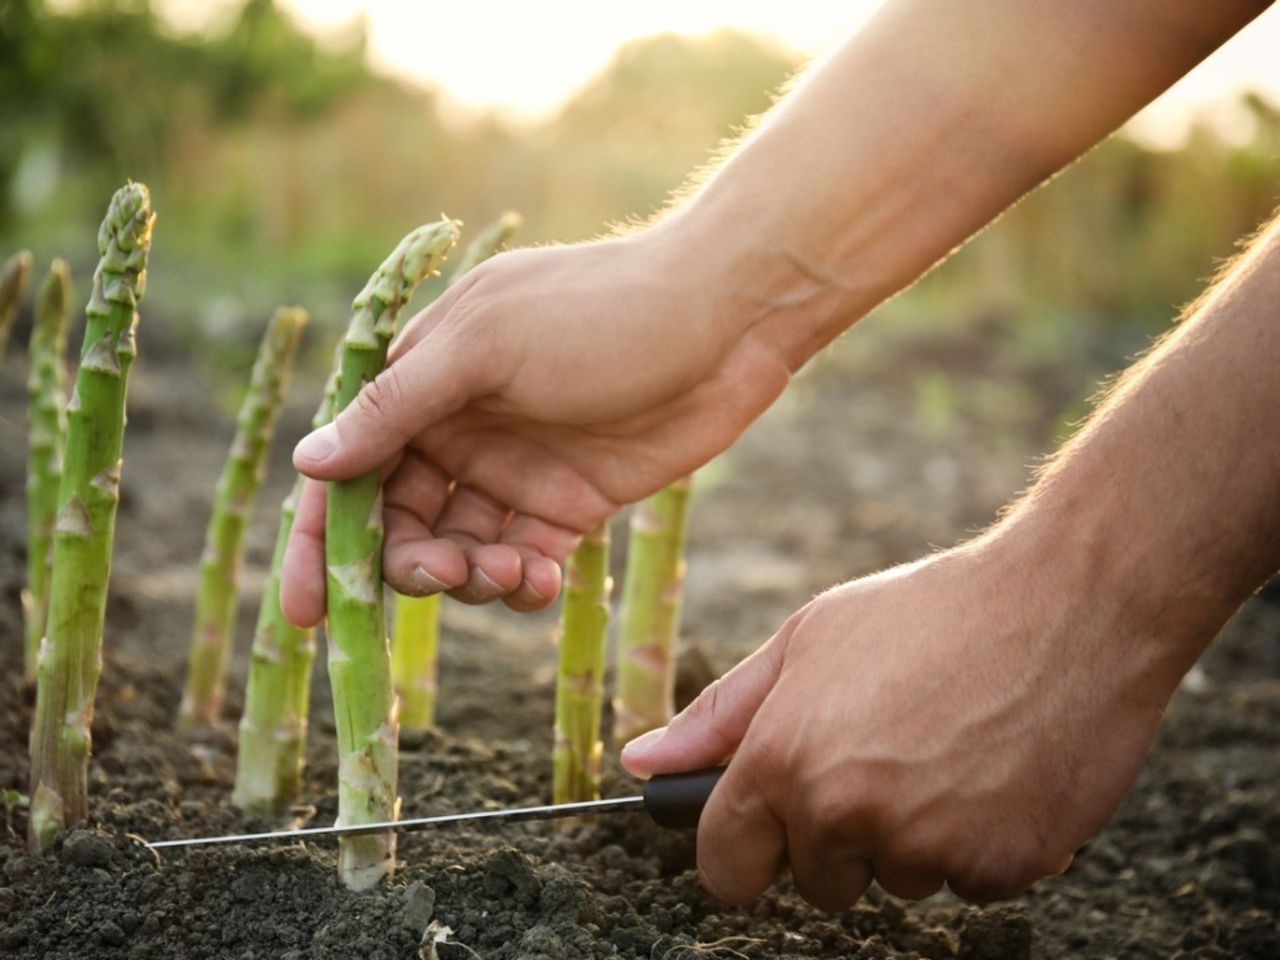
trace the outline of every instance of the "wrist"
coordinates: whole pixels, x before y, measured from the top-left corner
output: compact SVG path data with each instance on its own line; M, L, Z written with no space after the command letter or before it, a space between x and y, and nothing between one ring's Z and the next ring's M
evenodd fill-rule
M859 302L856 291L824 265L814 262L796 240L783 219L770 217L770 212L745 199L741 190L709 189L650 228L669 268L688 277L687 287L699 297L712 296L711 308L726 338L756 337L767 345L793 373L872 305Z
M1018 507L983 539L1002 556L1003 574L1040 597L1048 633L1057 635L1068 646L1067 657L1098 664L1098 674L1114 677L1125 687L1150 690L1164 703L1234 609L1212 586L1187 577L1188 569L1174 555L1151 548L1130 518L1112 516L1104 496L1072 498L1055 490L1027 505Z

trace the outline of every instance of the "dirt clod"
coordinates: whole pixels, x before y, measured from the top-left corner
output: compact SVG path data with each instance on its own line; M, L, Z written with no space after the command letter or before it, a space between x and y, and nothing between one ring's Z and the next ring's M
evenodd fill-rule
M972 913L968 918L961 934L959 954L960 960L1030 960L1032 948L1032 929L1026 908L1018 904L999 904Z
M83 867L106 867L110 865L114 852L113 845L107 836L92 830L77 829L69 833L63 841L61 851L62 858L65 862Z

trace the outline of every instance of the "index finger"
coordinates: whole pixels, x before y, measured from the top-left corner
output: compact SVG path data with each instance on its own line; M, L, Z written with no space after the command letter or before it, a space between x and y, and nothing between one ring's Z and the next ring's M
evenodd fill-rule
M281 610L289 621L302 628L314 627L326 614L325 553L326 488L324 483L308 479L304 482L295 506L295 514L282 565L280 596Z

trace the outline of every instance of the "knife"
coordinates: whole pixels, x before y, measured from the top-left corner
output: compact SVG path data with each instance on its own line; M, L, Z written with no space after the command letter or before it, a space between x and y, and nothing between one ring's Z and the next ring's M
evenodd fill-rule
M644 812L658 825L670 829L696 829L702 809L725 768L716 767L695 771L654 776L647 781L642 794L600 800L460 813L356 825L309 828L294 830L167 840L146 843L147 848L155 849L220 844L286 841L325 836L355 836L394 830L409 830L467 822L504 822L552 819L590 814Z

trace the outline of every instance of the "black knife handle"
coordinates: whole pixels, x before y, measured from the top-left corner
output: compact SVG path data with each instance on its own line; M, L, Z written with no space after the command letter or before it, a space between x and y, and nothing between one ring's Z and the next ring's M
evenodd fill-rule
M725 767L714 767L690 772L652 776L646 783L643 795L646 811L657 824L667 829L696 829L703 808L713 789L725 771Z

